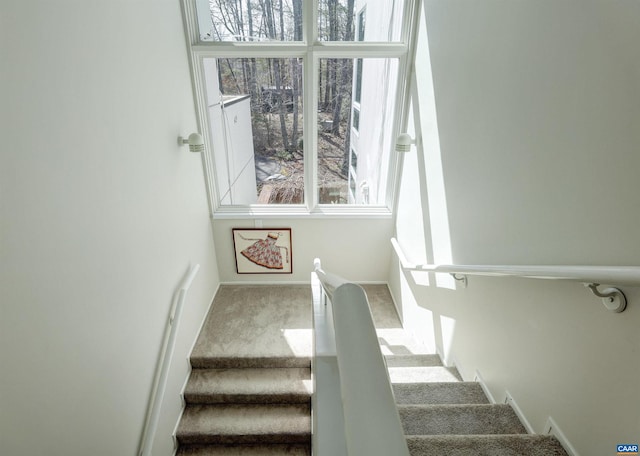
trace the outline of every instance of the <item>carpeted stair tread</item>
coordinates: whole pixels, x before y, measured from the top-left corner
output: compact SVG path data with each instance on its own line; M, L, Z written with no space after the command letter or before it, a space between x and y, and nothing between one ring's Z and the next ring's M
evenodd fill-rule
M443 382L439 383L414 383L394 384L393 387L394 394L397 404L488 404L489 402L479 383L475 382Z
M256 445L234 446L209 445L205 446L181 446L176 456L311 456L310 446L301 444L274 444L272 445Z
M568 456L556 438L552 436L529 435L511 407L506 404L490 404L480 384L476 382L464 382L456 367L443 367L440 357L415 341L409 333L400 329L384 327L378 330L378 339L387 365L395 399L411 456Z
M190 361L193 368L202 369L219 369L242 368L310 368L311 364L311 357L307 356L256 356L228 357L216 356L192 355Z
M244 369L194 369L185 388L185 399L188 404L225 403L309 403L311 395L311 372L309 368L248 368Z
M435 367L443 365L439 355L435 354L421 354L415 355L386 355L385 357L386 363L388 367Z
M305 404L275 405L258 405L254 404L238 405L196 405L187 407L180 422L177 433L177 438L180 444L257 444L280 443L306 443L310 442L311 430L310 406Z
M191 354L192 366L200 368L269 367L309 367L312 354L312 323L311 288L307 285L221 285L215 297L211 309Z
M411 335L401 328L384 328L382 329L377 329L378 339L383 355L401 355L424 354L433 354L433 350L418 341Z
M390 379L392 384L401 383L418 383L441 382L456 382L463 381L457 369L454 367L434 366L430 367L419 366L417 367L388 367Z
M469 435L461 436L453 435L431 436L407 436L407 442L409 450L411 456L427 456L436 455L459 456L568 456L560 444L553 436L528 434L524 435Z
M436 435L455 434L462 435L485 434L515 434L527 432L510 406L506 404L474 404L472 405L398 405L398 409L403 426L406 435Z

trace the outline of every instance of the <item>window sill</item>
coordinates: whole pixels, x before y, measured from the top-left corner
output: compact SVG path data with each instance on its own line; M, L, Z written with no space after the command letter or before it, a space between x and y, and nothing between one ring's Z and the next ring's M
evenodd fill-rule
M312 210L303 205L288 205L276 206L252 205L250 206L226 206L218 208L212 215L212 219L253 219L258 218L262 219L319 218L392 218L392 213L389 207L383 206L327 205L321 205Z

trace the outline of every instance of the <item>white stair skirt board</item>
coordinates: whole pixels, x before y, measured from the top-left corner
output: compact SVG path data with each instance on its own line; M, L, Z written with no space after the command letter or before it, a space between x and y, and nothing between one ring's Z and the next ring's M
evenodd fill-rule
M220 287L220 283L216 288L212 297L210 298L205 315L196 333L196 336L189 348L188 356L182 360L187 363L187 373L184 379L180 392L180 396L182 409L179 414L172 432L173 447L174 455L177 453L179 445L178 446L177 432L179 425L187 405L185 398L185 390L190 378L192 367L189 356L192 353L207 320L206 316L208 316L210 312L216 295Z
M474 378L474 381L479 383L481 385L482 389L490 402L491 403L495 405L496 401L491 392L487 386L481 375L479 371L476 371Z
M571 456L580 456L579 454L568 440L565 435L555 422L552 417L548 417L543 433L547 435L553 435L560 443L567 453Z
M509 391L506 391L505 403L511 406L523 425L526 429L529 434L535 434L535 433L532 427L524 414L521 409L513 398Z
M388 365L411 456L424 456L436 454L463 456L474 456L478 454L490 454L497 456L520 454L531 456L575 456L553 435L532 434L532 427L509 392L504 403L497 403L485 383L480 373L476 371L473 382L465 382L455 367L444 367L434 359L429 359L428 364L416 357L415 362L411 367L412 357L395 360L390 356ZM444 368L448 377L441 375ZM399 377L399 368L404 372Z
M185 392L192 370L188 357L186 361L189 363L189 374L185 379L180 391L180 396L182 408L174 427L172 432L173 448L173 452L174 456L175 456L178 450L179 446L177 435L179 425L181 421L185 411L187 404L185 398Z
M179 456L286 456L311 456L311 307L311 291L308 285L242 285L223 285L219 288L190 357L192 369L183 391L183 396L186 406L176 430Z

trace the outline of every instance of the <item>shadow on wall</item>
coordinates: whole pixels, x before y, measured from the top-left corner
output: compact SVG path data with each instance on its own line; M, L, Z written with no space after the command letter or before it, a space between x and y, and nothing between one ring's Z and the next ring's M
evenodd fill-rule
M430 301L428 308L418 303L416 298L422 295L418 288L429 288L431 283L438 283L438 278L429 273L420 271L407 271L402 268L399 262L393 260L392 282L398 280L395 286L391 284L391 289L395 291L394 301L400 306L398 310L404 325L404 329L412 333L413 337L428 348L434 353L438 353L446 365L451 365L452 360L450 355L456 333L456 319L451 315L445 315L436 311L441 306L433 306ZM449 289L444 287L443 292L449 293ZM436 274L437 277L444 274ZM444 278L441 282L448 279Z
M424 14L421 13L416 58L416 70L410 81L410 104L408 124L408 133L416 137L416 147L403 156L402 177L398 200L396 231L397 240L410 261L416 264L449 264L453 263L451 236L440 141L436 111L435 97ZM439 287L455 289L455 281L447 274L437 274L434 283ZM416 278L416 282L429 284L428 277L424 276Z
M611 313L582 284L574 282L498 277L471 277L468 289L453 291L416 281L410 271L405 270L394 259L389 283L406 327L441 356L446 366L456 365L464 381L473 381L479 375L497 403L503 403L509 393L535 433L547 433L546 423L551 418L577 452L584 455L606 454L618 442L633 438L640 415L635 405L640 401L640 393L634 381L640 374L640 364L636 361L640 338L637 327L640 322L640 309L632 303L640 301L640 287L623 288L631 304L622 314Z

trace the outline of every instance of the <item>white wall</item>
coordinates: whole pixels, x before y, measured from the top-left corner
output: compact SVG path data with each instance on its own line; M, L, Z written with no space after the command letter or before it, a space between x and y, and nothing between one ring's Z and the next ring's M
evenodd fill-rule
M399 59L368 58L362 60L361 89L360 102L355 102L355 88L357 75L356 60L354 60L354 106L359 113L359 128L351 130L351 147L357 153L357 165L355 169L355 195L355 204L386 204L385 197L387 193L387 177L389 170L390 154L393 149L394 120L396 105L396 89L398 82ZM356 1L354 9L355 40L358 40L360 15L364 9L365 22L363 42L380 42L399 41L401 34L404 5L384 0ZM362 187L366 183L366 198Z
M224 163L223 168L228 164L230 171L224 174L222 178L218 180L218 191L221 196L221 204L247 205L257 203L257 191L256 174L250 106L250 97L239 101L225 102L224 112L217 106L209 109L212 138L219 134L226 139L228 147L224 146L214 150L214 161L217 171L218 163ZM219 171L215 174L220 176ZM223 128L226 132L222 133Z
M640 182L635 174L640 167L640 84L640 47L630 44L640 42L640 8L637 3L618 1L511 1L425 0L428 44L423 30L416 64L419 106L417 122L425 147L418 149L418 157L426 157L425 174L419 175L407 159L404 176L420 184L420 198L404 190L399 199L404 211L397 223L408 223L413 205L417 223L422 211L425 215L423 248L429 261L448 251L454 264L544 264L637 265L640 252L638 239ZM499 402L510 392L537 433L543 431L547 417L552 416L581 456L609 454L617 443L637 440L640 395L635 381L640 375L639 288L623 287L632 304L622 315L611 314L579 284L510 279L471 278L468 289L453 291L400 271L393 260L390 281L394 295L412 324L420 320L422 334L471 381L478 370ZM396 230L407 250L415 243L415 233L400 226ZM433 72L433 86L426 76L430 65Z
M552 417L580 456L596 456L613 453L617 443L636 442L640 413L637 406L640 401L637 379L640 374L638 355L640 340L637 329L640 322L640 288L622 287L631 304L623 314L610 314L598 299L579 283L518 279L469 277L468 288L455 291L417 282L395 262L390 281L390 287L397 302L401 303L406 325L411 329L418 329L429 345L435 347L448 365L455 364L466 381L473 381L478 372L499 404L505 401L507 391L515 399L535 433L544 433L548 417Z
M635 2L594 0L532 1L513 2L498 0L478 2L460 0L451 2L427 1L427 16L443 164L454 261L470 263L488 259L498 262L636 264L640 253L640 242L619 242L637 239L639 181L636 174L640 166L640 85L640 47L629 45L640 40L640 6ZM608 238L618 242L603 242Z
M210 153L215 169L215 175L218 197L223 205L245 205L257 203L257 190L250 106L250 98L239 100L228 96L223 98L219 88L217 58L205 58L203 61L204 79L206 83L206 94L211 148Z
M38 1L0 3L0 128L3 146L0 156L0 281L2 285L0 304L0 453L16 455L134 455L137 450L165 324L176 287L191 265L199 263L202 267L188 294L154 455L172 455L171 433L181 410L178 395L188 371L186 356L218 284L218 279L200 157L177 146L176 137L192 132L196 126L180 8L178 1L68 1L52 2Z
M232 228L255 228L254 220L238 220L220 219L214 220L214 236L221 282L309 282L314 258L321 258L323 268L327 271L357 282L386 282L389 271L390 252L388 248L389 240L393 233L393 220L389 218L310 218L268 219L260 220L264 228L292 228L292 274L237 274L233 249Z

